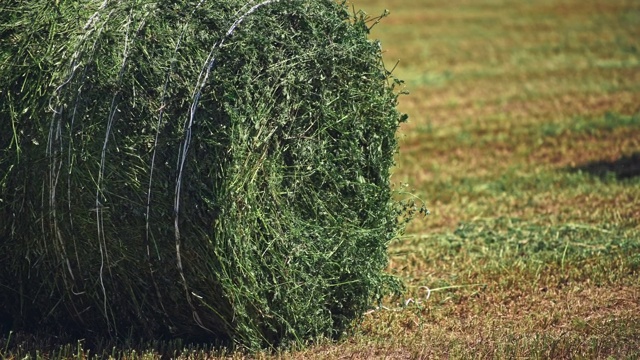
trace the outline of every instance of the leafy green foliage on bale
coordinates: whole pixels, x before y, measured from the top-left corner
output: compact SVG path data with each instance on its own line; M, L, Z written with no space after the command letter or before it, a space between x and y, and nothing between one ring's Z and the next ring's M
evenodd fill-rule
M372 302L399 284L385 273L387 244L401 231L403 207L393 200L388 176L397 147L395 133L404 117L396 111L398 81L383 67L379 45L367 39L369 18L332 1L197 1L159 2L142 0L77 2L63 1L5 1L0 14L0 222L0 302L17 327L57 327L84 336L180 337L233 343L253 349L342 335Z

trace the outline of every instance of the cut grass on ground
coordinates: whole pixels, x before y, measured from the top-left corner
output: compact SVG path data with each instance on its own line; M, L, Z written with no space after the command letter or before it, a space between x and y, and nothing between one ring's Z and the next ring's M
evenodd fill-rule
M337 343L325 342L300 351L291 350L276 354L257 354L258 358L308 359L429 358L638 358L640 354L640 29L640 2L632 0L563 0L512 1L508 0L416 0L412 1L354 0L354 6L376 16L388 7L392 14L373 29L373 37L380 38L389 66L400 60L394 74L405 80L411 95L401 98L401 110L410 114L410 122L401 129L401 148L394 177L395 183L408 183L410 190L425 201L432 215L412 222L405 237L392 244L389 271L402 277L408 285L403 299L388 299L382 308L372 310L347 338ZM184 357L244 357L242 353L223 354L202 347L188 348ZM25 353L15 336L10 345L0 345L1 355L20 359ZM57 355L40 353L43 358L82 356L76 343L58 349ZM182 349L182 344L149 344L145 357L152 358L165 349ZM136 358L144 348L133 354L126 346L113 350L113 356Z

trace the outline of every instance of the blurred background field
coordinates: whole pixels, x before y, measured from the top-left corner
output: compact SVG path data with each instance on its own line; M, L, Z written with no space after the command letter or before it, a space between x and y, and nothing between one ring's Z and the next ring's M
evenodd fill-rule
M384 308L373 309L346 339L338 343L317 344L308 349L258 357L297 358L541 358L637 358L640 354L640 2L633 0L446 0L353 0L353 6L375 17L387 9L392 13L372 28L372 38L380 39L388 68L405 83L410 95L401 97L400 109L411 116L400 132L400 150L393 179L425 202L432 215L412 221L406 236L392 244L389 271L402 277L408 285L403 299L389 299ZM226 355L193 348L191 357L244 357L239 353ZM78 352L70 346L68 356Z

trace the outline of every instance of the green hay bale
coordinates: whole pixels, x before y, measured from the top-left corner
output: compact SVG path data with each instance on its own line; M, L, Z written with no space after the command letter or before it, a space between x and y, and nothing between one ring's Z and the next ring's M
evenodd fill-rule
M60 329L87 338L107 336L153 339L175 337L237 344L252 349L298 343L323 336L340 337L369 305L398 283L385 273L387 244L402 230L398 217L403 208L393 201L388 177L397 148L395 133L403 117L396 110L395 82L384 68L378 44L367 40L367 19L332 1L179 1L8 1L0 6L0 230L0 312L10 313L16 328Z

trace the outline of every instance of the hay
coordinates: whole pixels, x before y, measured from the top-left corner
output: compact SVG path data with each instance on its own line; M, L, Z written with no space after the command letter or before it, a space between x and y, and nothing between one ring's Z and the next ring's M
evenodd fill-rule
M379 44L367 40L369 18L332 1L152 1L15 1L0 4L0 239L0 312L12 314L14 327L60 329L84 337L183 338L236 344L252 349L298 343L323 336L338 337L397 281L385 274L387 244L402 230L399 216L405 209L393 200L388 177L397 148L395 132L405 118L396 111L397 82L383 66Z

